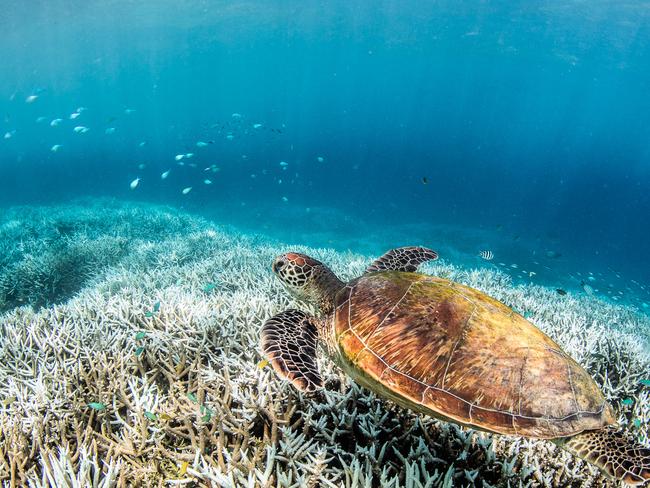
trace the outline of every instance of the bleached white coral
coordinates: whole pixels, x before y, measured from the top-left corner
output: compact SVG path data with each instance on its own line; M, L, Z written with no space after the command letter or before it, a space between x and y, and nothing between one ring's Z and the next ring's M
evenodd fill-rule
M10 263L23 263L28 249L43 249L52 239L65 243L59 251L83 246L91 263L105 254L109 259L73 285L73 292L43 309L37 306L47 301L28 300L35 308L3 302L7 310L0 318L0 478L3 484L42 486L112 486L123 482L138 486L180 485L217 486L476 486L603 486L607 483L597 471L549 443L479 433L405 411L352 383L326 360L320 362L328 389L311 396L300 394L265 367L259 367L258 330L263 320L285 308L301 306L287 294L268 268L274 257L288 248L229 230L167 208L104 202L94 205L9 210L0 222L0 245L10 250ZM510 278L496 270L464 270L442 261L427 266L424 270L477 287L530 316L530 320L559 342L591 372L618 409L621 422L647 443L650 424L648 391L640 382L650 369L642 328L650 329L648 318L591 297L559 297L551 290L532 285L513 287ZM293 246L328 263L344 279L360 274L371 257ZM61 260L57 253L46 255L49 261ZM124 247L117 255L110 254L115 245Z

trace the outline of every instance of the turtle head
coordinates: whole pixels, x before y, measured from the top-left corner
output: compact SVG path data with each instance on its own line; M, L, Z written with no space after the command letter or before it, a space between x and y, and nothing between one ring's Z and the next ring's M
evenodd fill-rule
M319 261L301 253L290 252L278 256L274 261L272 267L273 271L288 289L299 298L317 302L326 313L333 303L335 293L344 286L344 285L328 267Z

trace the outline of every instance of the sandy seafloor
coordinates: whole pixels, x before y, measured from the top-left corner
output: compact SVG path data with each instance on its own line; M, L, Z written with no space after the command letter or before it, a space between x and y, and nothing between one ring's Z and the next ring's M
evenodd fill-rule
M81 200L63 206L6 208L0 215L0 476L3 486L427 486L608 486L608 482L593 468L546 442L488 435L441 422L403 410L352 383L325 358L320 360L327 391L304 396L259 363L258 330L266 318L288 307L303 307L289 296L270 270L270 262L282 251L299 250L326 262L344 280L358 275L376 255L368 242L338 242L330 248L306 248L290 234L291 242L239 230L170 207L110 200ZM423 272L446 277L485 291L526 316L559 343L594 376L617 411L620 423L645 445L650 441L650 389L642 383L650 377L650 319L634 300L627 305L569 288L567 296L558 295L554 286L521 279L497 265L459 259L465 251L455 248L451 229L439 261L423 266ZM313 240L332 240L324 233Z

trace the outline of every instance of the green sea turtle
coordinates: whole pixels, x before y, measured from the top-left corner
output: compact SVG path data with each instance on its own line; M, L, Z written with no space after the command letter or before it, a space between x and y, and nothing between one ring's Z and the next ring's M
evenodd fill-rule
M323 384L316 362L316 348L320 343L335 362L358 383L406 408L447 421L490 432L547 439L596 466L609 477L639 486L650 478L650 451L616 428L614 412L592 378L548 336L507 306L477 290L448 280L417 273L418 264L438 258L436 252L420 247L406 247L392 250L370 265L362 276L347 283L342 282L322 263L301 253L288 253L277 257L272 266L274 272L291 291L318 304L322 315L318 318L297 309L283 311L266 321L261 330L261 346L265 356L278 374L303 391L315 390Z

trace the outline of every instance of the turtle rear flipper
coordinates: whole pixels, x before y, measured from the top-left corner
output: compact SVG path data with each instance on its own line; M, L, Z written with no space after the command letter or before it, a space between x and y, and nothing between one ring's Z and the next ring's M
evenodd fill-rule
M261 330L261 347L264 355L275 370L280 376L289 380L298 389L304 391L312 391L324 385L316 362L316 346L318 338L318 331L315 318L308 314L299 310L289 309L274 316L265 322Z
M650 449L644 447L623 431L618 431L614 426L600 430L584 432L573 437L558 440L556 443L573 454L597 466L604 474L613 479L622 481L631 486L643 485L650 480Z
M415 272L420 264L429 261L438 259L438 255L435 251L422 247L410 246L390 250L374 262L366 269L366 273L381 271L392 271Z

